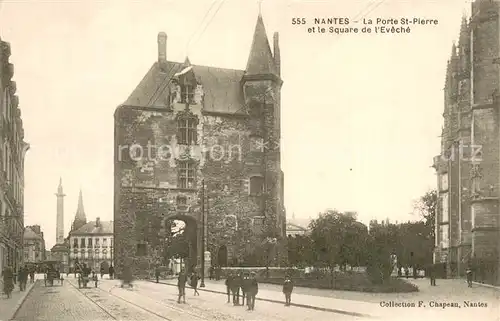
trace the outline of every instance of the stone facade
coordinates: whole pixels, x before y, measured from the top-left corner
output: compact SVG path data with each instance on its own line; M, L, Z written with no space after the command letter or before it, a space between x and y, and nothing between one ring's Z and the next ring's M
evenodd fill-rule
M444 91L444 124L442 134L441 155L434 157L434 166L438 175L438 209L436 219L436 246L434 256L435 263L446 263L448 277L464 276L465 268L475 260L491 262L498 268L500 236L499 229L500 164L499 159L499 111L500 102L498 94L500 77L499 70L500 43L498 22L500 1L478 1L472 3L472 16L469 20L463 17L458 45L454 44L448 65ZM500 279L497 273L491 272L487 278L489 282L498 283Z
M16 95L17 85L12 79L14 75L14 66L9 60L11 53L11 48L9 43L0 40L0 157L0 270L9 265L17 270L23 262L24 257L23 248L24 220L24 159L29 146L24 140L24 132L18 95Z
M43 233L39 225L34 225L32 226L28 226L25 228L23 240L24 248L24 263L42 263L45 259L45 242Z
M236 248L243 242L240 235L267 235L279 238L284 237L286 219L283 201L283 176L280 163L280 95L281 86L278 35L274 36L274 55L272 54L261 15L259 15L247 68L243 70L232 70L191 64L188 58L182 63L168 61L166 57L166 33L158 34L158 59L125 103L117 108L115 115L115 203L114 217L116 270L118 275L125 264L132 264L136 275L148 274L161 260L164 239L168 232L168 220L176 219L186 221L186 232L191 235L189 267L200 266L202 251L202 239L205 239L205 250L211 251L214 258L221 247L228 253L223 266L236 260Z

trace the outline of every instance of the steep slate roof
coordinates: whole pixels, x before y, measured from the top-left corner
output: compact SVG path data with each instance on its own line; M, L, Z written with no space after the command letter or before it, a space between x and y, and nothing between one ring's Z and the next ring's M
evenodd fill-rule
M247 65L246 70L246 75L251 75L278 74L274 59L271 50L264 24L262 16L259 14L256 25L253 40Z
M99 234L113 234L113 221L100 221L100 226L96 228L96 223L95 221L91 221L89 222L78 229L72 232L71 231L71 235L78 235Z
M33 231L30 227L26 227L24 231L24 235L23 237L25 240L30 239L28 240L33 240L37 239L41 240L42 239L41 235L40 235Z
M198 82L203 86L204 94L204 110L210 112L229 113L244 114L244 106L240 82L244 73L244 70L238 70L196 65L192 65L195 76ZM139 84L123 105L146 107L156 106L164 101L169 92L168 87L175 73L180 72L186 63L167 61L164 71L160 68L159 62L155 62Z

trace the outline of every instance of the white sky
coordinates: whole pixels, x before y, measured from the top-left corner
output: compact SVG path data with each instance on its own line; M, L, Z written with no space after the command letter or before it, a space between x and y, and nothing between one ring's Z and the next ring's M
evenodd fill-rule
M316 1L264 0L262 12L270 41L274 31L280 31L283 87L282 96L282 164L285 175L285 201L289 217L294 211L296 218L308 218L327 208L358 211L360 220L368 222L371 218L401 220L409 219L413 201L435 185L431 158L438 153L442 118L445 69L453 40L457 38L462 14L470 9L470 3L459 0L389 0L385 1L347 0ZM32 145L26 159L25 224L42 224L48 249L55 243L56 199L54 195L61 175L65 193L65 231L69 231L77 207L78 189L82 188L87 219L111 220L113 215L113 114L115 107L125 100L157 58L157 32L164 31L168 34L167 59L182 62L188 52L191 63L241 69L245 68L258 11L257 0L226 0L206 28L218 5L214 6L205 23L200 23L212 4L211 0L74 1L4 0L0 8L0 37L11 44L15 74L27 141ZM439 19L439 26L415 26L409 35L355 35L307 34L306 28L291 25L292 17L343 16L351 17L375 9L365 17L418 17Z

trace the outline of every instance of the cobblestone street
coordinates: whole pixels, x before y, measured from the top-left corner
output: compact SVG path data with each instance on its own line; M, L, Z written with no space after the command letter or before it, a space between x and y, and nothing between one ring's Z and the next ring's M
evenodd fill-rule
M103 279L97 288L93 287L84 289L78 289L76 280L70 276L62 286L45 287L42 280L37 282L22 306L15 315L13 321L50 320L148 320L223 320L227 321L256 320L294 321L305 320L359 320L360 318L339 314L296 307L286 307L281 304L257 301L255 311L247 311L245 307L226 303L226 297L219 294L200 291L201 296L194 296L191 289L187 287L186 304L177 304L177 291L175 287L143 281L137 281L132 289L120 288L120 281Z

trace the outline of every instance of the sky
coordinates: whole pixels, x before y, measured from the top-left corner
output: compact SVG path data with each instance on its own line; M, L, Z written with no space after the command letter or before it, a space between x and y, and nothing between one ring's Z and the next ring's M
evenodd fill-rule
M470 2L458 0L388 0L384 1L350 0L313 1L303 0L263 0L260 6L269 39L276 30L280 33L282 88L282 167L285 174L285 203L288 217L309 218L328 208L356 211L361 221L389 218L400 221L417 218L412 214L414 201L437 184L432 167L432 157L439 153L445 71L453 40L457 39L462 15L470 11ZM56 219L56 190L61 176L65 194L65 233L69 230L77 208L78 192L81 187L87 219L113 220L113 115L115 108L127 98L157 58L157 35L161 30L167 33L167 60L183 62L187 54L193 64L245 69L260 4L255 0L149 0L136 1L2 0L0 5L0 37L10 44L25 131L25 139L31 146L25 160L25 225L41 224L48 249L55 243ZM439 20L437 26L413 26L410 34L312 34L307 32L315 17L382 18L422 18ZM307 25L292 25L292 17L307 19Z

